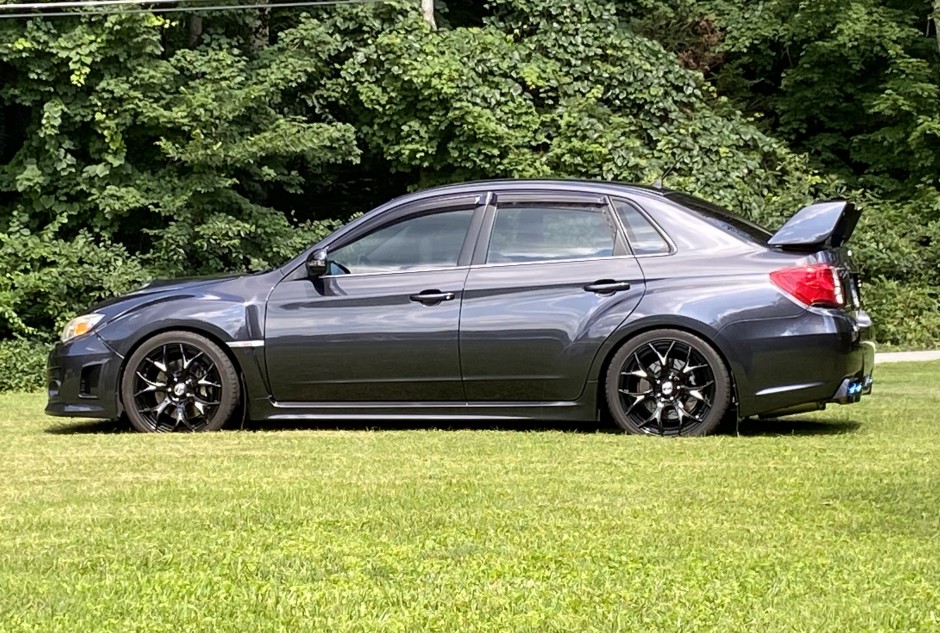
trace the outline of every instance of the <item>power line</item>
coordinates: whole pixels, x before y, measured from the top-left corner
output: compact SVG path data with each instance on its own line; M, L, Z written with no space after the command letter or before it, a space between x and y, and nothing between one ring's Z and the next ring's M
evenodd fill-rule
M173 3L179 2L181 0L148 0L145 2L142 0L76 0L74 1L50 2L20 2L0 3L0 10L10 9L25 10L57 9L70 8L79 8L89 6L122 5L131 5Z
M44 17L78 17L90 15L120 15L150 13L189 12L246 9L262 9L363 4L378 4L387 0L304 0L291 2L200 6L139 8L114 10L100 9L76 11L49 11L22 13L3 13L2 9L18 5L20 3L0 4L0 19ZM126 0L96 0L98 1L59 3L37 3L53 7L69 4L78 7L86 6L129 5L136 6L158 2L174 4L181 0L152 0L145 2Z

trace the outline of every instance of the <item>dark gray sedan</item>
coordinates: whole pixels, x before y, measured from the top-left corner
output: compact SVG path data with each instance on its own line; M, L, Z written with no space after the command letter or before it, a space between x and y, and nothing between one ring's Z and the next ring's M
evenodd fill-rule
M394 199L339 230L283 266L260 274L152 283L135 292L99 305L70 323L49 358L47 414L118 419L124 413L138 431L218 430L237 413L256 420L529 419L591 421L608 412L624 431L660 435L702 435L714 430L724 417L788 414L855 402L870 391L874 350L870 319L861 307L858 280L846 244L860 215L850 202L821 202L802 209L775 235L706 201L678 192L603 182L550 181L487 181L436 188Z

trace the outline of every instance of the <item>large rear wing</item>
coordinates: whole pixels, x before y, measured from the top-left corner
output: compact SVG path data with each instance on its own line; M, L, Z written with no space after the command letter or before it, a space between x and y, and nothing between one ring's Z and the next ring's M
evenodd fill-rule
M820 250L826 248L836 248L846 243L851 236L858 222L861 213L852 202L844 201L827 201L812 204L800 210L779 230L768 241L769 245L792 250Z

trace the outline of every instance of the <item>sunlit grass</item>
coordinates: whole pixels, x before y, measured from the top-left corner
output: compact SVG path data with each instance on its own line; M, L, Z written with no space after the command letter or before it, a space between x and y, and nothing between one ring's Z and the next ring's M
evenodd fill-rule
M301 429L170 436L110 432L114 425L43 417L41 394L0 395L0 631L486 630L613 630L824 631L940 630L940 363L878 366L875 394L861 404L797 418L744 424L741 435L670 441L559 427L534 431L504 430L475 426L458 429Z

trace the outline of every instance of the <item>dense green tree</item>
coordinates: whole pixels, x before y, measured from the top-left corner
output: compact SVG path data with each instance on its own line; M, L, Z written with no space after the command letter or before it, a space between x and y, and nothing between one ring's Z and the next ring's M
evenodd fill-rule
M166 14L128 14L0 21L0 299L0 337L46 337L65 319L95 299L131 288L148 277L264 268L287 258L347 217L405 190L445 182L492 177L584 177L649 183L668 171L667 185L697 193L773 226L816 196L849 195L868 206L855 243L883 341L928 344L939 341L940 281L940 60L932 0L761 0L488 0L437 0L433 25L417 0L308 10L288 9Z

